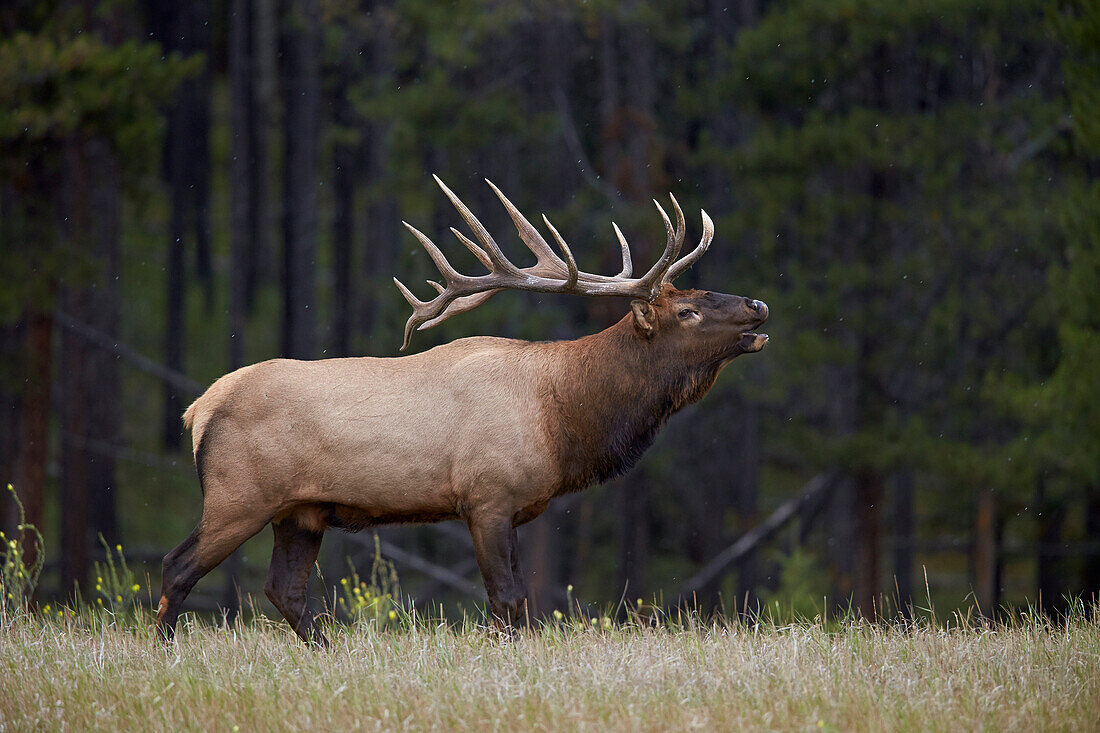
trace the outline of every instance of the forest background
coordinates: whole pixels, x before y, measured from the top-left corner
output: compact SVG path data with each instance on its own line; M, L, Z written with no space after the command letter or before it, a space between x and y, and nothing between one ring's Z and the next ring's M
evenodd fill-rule
M434 277L432 263L399 221L439 236L459 219L429 178L438 172L513 253L519 250L506 215L481 179L491 178L528 215L549 214L588 271L617 271L613 218L627 234L639 262L657 257L664 231L649 199L672 191L690 213L706 207L718 234L709 254L678 283L760 298L771 306L768 349L733 363L706 399L675 417L634 471L606 485L558 501L520 533L536 613L578 602L608 605L625 596L736 609L774 602L806 614L839 605L871 614L968 605L1061 607L1067 595L1100 592L1100 21L1100 1L776 0L584 2L275 0L50 2L14 0L0 10L0 481L13 483L47 542L43 597L86 592L104 545L121 544L157 585L160 557L190 532L202 504L179 414L213 379L238 366L278 356L396 355L408 307L390 280ZM627 311L618 300L506 294L413 340L414 351L473 333L539 339L576 337L608 326ZM460 525L382 529L381 544L415 602L477 600L477 569ZM199 586L188 607L235 612L240 592L258 594L271 542L264 532ZM320 563L328 582L372 562L373 538L329 533ZM459 268L475 273L477 262L450 247ZM15 506L4 501L0 521L12 533Z

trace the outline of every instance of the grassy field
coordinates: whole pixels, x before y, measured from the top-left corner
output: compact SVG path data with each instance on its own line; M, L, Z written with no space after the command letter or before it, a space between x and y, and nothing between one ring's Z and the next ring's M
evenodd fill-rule
M830 630L811 622L792 625L664 624L656 628L575 621L549 626L508 639L480 628L403 622L382 631L370 625L332 629L333 650L305 648L283 624L261 619L233 628L193 622L183 625L176 645L160 644L146 623L93 629L80 622L9 621L0 631L0 730L289 730L311 728L478 730L665 730L669 729L876 730L1096 730L1100 722L1100 626L1083 613L1057 623L1034 618L996 627L846 624Z

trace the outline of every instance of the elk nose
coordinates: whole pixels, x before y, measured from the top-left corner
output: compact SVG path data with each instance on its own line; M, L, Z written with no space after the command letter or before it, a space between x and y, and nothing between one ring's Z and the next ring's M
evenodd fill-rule
M761 320L761 322L768 317L769 313L767 305L763 302L758 300L748 300L747 305Z

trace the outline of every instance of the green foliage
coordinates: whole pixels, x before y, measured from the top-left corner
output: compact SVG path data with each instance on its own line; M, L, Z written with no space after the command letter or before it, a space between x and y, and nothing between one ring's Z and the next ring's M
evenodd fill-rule
M780 362L771 381L788 417L768 432L805 447L801 455L813 465L885 472L907 465L961 484L1020 485L1018 473L1005 447L1018 431L1015 421L996 410L982 387L992 373L1041 373L1044 363L1029 327L1049 323L1052 315L1040 307L1048 287L1044 269L1063 236L1051 220L1061 192L1049 183L1070 154L1058 131L1064 111L1062 100L1034 81L1052 55L1042 3L806 1L774 5L758 24L742 32L728 52L733 71L717 87L748 103L753 112L745 141L721 155L750 205L739 223L759 244L761 258L782 277L779 292L767 295L773 313L786 315L773 329L771 359ZM807 392L806 384L830 386Z
M1083 0L1069 4L1051 19L1064 45L1063 67L1073 120L1073 145L1081 160L1092 167L1092 176L1083 179L1079 174L1069 179L1065 196L1056 209L1067 238L1063 261L1052 266L1049 277L1050 308L1057 324L1057 361L1052 372L1026 385L1019 376L991 381L991 392L1010 406L1011 411L1028 429L1017 444L1017 451L1032 471L1051 472L1066 494L1080 494L1100 488L1100 368L1100 238L1100 183L1094 175L1100 154L1100 14L1100 1Z
M1010 55L1009 63L1020 63L1020 55L1045 39L1041 16L1047 5L1043 0L977 2L952 0L898 0L890 3L877 0L802 0L772 5L760 23L741 33L732 54L736 67L728 82L763 110L796 119L817 109L839 110L866 96L873 86L867 81L886 52L899 62L892 72L900 74L924 67L934 73L960 66L971 56L1002 57Z
M778 558L780 563L779 583L774 590L767 590L761 593L761 614L775 623L788 623L819 617L828 611L829 604L827 598L831 590L827 572L818 556L803 547L795 547L791 552Z
M116 152L125 153L126 169L148 172L157 161L156 152L162 130L161 108L184 77L196 73L204 60L200 56L185 61L175 54L165 57L158 44L127 41L117 46L106 43L93 34L83 34L64 42L42 35L20 32L0 43L0 93L7 102L0 112L0 150L5 151L3 160L9 167L17 163L12 157L15 152L31 153L37 146L57 144L74 136L86 138L102 137L110 141Z
M121 545L117 543L113 549L100 534L99 539L105 550L105 561L93 564L96 577L94 605L88 609L93 613L104 613L113 618L127 618L138 611L140 586L134 573L127 564Z
M26 523L24 508L12 484L8 484L7 489L18 509L19 521L15 529L34 539L34 555L29 566L26 561L27 549L19 537L8 538L4 532L0 532L0 593L3 597L0 601L0 618L6 619L25 613L36 588L44 562L44 540L35 525Z
M1064 45L1065 53L1062 60L1063 71L1068 92L1075 134L1075 142L1083 157L1095 160L1100 156L1100 2L1096 0L1076 0L1059 4L1059 12L1053 13L1052 22L1055 30Z
M136 191L138 182L157 170L163 126L162 110L181 80L198 72L204 61L200 56L185 60L177 54L164 55L158 44L130 40L114 45L92 32L70 34L60 31L60 20L35 32L20 31L0 40L0 99L6 100L0 111L0 181L6 181L16 204L0 223L0 236L8 244L0 287L0 323L12 321L28 306L48 310L59 280L81 281L89 279L90 257L79 239L87 233L67 230L73 226L73 202L64 200L65 181L79 174L72 168L92 141L105 142L119 164L122 181ZM83 173L94 178L97 171Z
M348 560L350 575L340 579L340 590L342 595L338 599L338 609L354 623L369 623L382 628L400 623L408 615L402 610L399 579L393 563L382 557L378 535L374 534L375 550L372 563L369 582L362 580L353 564Z

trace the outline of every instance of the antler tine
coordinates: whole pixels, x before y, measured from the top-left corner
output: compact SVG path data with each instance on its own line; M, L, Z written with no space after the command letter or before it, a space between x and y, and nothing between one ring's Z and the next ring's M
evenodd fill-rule
M415 309L426 304L424 301L421 301L413 295L411 291L395 276L393 280L395 284L408 302Z
M446 258L434 243L428 237L411 225L403 221L403 225L418 239L436 265L440 272L448 283L453 283L464 277L454 269Z
M677 219L677 226L675 231L667 214L659 202L653 199L665 225L667 236L666 248L661 256L641 280L643 284L649 288L649 296L651 300L657 296L660 286L664 281L664 276L678 255L683 243L686 231L686 223L682 210L675 198L670 194Z
M493 270L493 265L492 261L486 252L479 246L455 228L451 226L450 230L459 241L488 269L491 271Z
M484 245L485 251L496 267L513 275L518 274L519 270L514 264L510 262L485 228L466 206L442 181L437 175L433 174L433 178L466 222L480 242Z
M684 257L673 264L669 269L664 278L663 282L671 282L695 263L708 249L713 239L714 233L714 223L704 210L700 210L703 224L703 232L700 242L694 250Z
M652 199L653 202L658 210L666 229L669 240L669 245L674 236L674 232L672 224L666 212L663 208L658 200Z
M503 204L517 229L521 240L536 257L539 264L543 265L550 264L564 274L567 268L566 262L559 258L546 241L526 218L499 189L493 182L486 178L486 182Z
M628 243L617 224L613 222L613 228L621 245L623 266L622 270L614 277L623 278L629 278L632 274L632 259Z
M440 293L435 299L426 302L418 300L405 285L395 278L395 283L403 295L413 308L413 313L406 323L404 344L402 350L407 347L413 330L427 322L440 316L454 300L461 296L460 286L472 279L456 271L431 239L407 222L402 222L407 229L417 238L429 255L447 284L446 288L431 280L426 281ZM490 257L474 243L456 232L460 239L481 260L491 271L496 272Z
M398 278L394 277L393 280L398 289L413 308L413 314L408 320L405 326L403 344L400 350L404 350L410 343L412 332L418 323L417 316L428 303L419 300L411 292Z
M568 270L568 278L565 284L566 288L571 289L575 287L578 281L579 273L574 257L567 244L558 231L551 223L544 213L543 219L563 253Z
M419 331L428 329L454 315L468 311L473 309L497 293L504 288L499 288L480 292L470 295L456 297L441 314L419 324L415 330Z
M683 212L674 195L670 191L669 195L675 211L676 217L676 238L675 247L672 256L674 260L679 255L686 237L686 220Z

